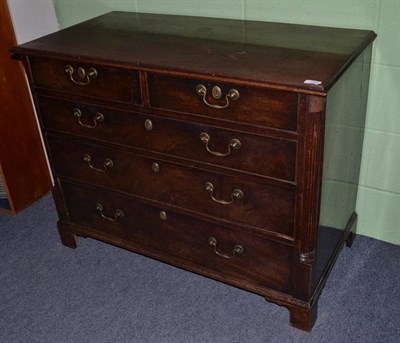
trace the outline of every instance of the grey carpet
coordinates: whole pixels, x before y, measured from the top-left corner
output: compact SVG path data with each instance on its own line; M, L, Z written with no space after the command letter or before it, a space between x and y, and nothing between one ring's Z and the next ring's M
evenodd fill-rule
M265 342L341 342L384 343L399 342L400 330L400 247L369 238L358 236L352 248L343 250L320 298L318 319L312 333L305 333L290 327L288 311L284 308L267 302L261 297L91 239L79 239L78 248L74 250L63 247L60 243L56 227L56 214L51 196L47 196L14 218L0 213L0 342L8 343L21 342L27 343L40 342L58 343L69 342L149 342L153 343L176 342L258 343Z

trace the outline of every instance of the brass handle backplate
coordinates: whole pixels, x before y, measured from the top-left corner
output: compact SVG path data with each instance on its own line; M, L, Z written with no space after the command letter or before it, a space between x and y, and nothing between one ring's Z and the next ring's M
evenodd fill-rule
M240 149L242 144L241 143L239 139L235 138L231 139L231 140L228 146L228 150L226 153L222 153L214 151L212 151L209 147L210 137L207 133L203 132L201 132L200 136L199 136L202 143L205 144L206 150L211 154L215 156L221 157L225 157L230 155L232 151L232 149L236 150Z
M209 245L212 246L215 253L216 254L221 257L228 259L235 257L235 255L244 253L244 249L242 245L238 245L238 244L234 246L232 251L232 255L228 255L220 252L217 250L217 243L218 245L217 239L213 237L209 237L208 240Z
M91 68L87 71L83 68L78 66L77 73L80 80L76 80L74 77L74 68L70 65L66 65L65 67L65 71L69 76L71 81L76 84L81 86L85 86L89 84L91 80L96 78L98 74L96 69L95 68Z
M74 108L73 111L73 115L77 118L78 122L81 126L86 128L93 129L97 127L98 125L98 123L102 123L104 120L104 116L102 113L98 112L96 113L94 118L93 119L93 125L83 123L81 120L82 113L80 109L76 108Z
M244 196L244 192L239 189L234 189L231 194L231 198L229 201L216 199L214 196L214 189L215 189L214 185L210 182L206 182L204 185L206 191L210 193L211 199L215 202L219 204L227 205L232 204L235 200L239 200L243 198Z
M107 172L108 169L113 167L114 164L113 161L109 158L104 159L103 168L98 168L93 166L91 163L92 160L90 155L88 154L84 154L83 156L83 160L87 163L90 168L98 172Z
M202 96L202 99L205 104L210 107L216 109L223 109L228 107L230 103L229 102L230 98L232 100L238 100L240 96L239 91L235 89L230 89L226 95L225 98L226 100L224 105L220 105L212 104L209 103L206 98L207 94L207 87L202 84L198 84L196 87L196 93L200 96ZM221 89L217 86L214 86L211 92L213 97L218 100L222 97L222 93Z
M103 212L104 208L102 204L101 203L97 203L96 205L96 209L100 214L103 219L114 222L119 221L119 219L124 217L124 214L122 210L121 209L117 209L114 214L114 217L109 217L105 215L104 214Z

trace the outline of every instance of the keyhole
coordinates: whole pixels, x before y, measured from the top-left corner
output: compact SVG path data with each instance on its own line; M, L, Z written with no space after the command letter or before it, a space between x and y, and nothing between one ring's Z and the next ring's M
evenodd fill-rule
M212 89L212 94L215 99L220 99L222 95L222 92L220 87L216 86L215 85Z
M83 69L85 68L79 67L78 70L78 76L81 78L85 78L86 74L85 70Z

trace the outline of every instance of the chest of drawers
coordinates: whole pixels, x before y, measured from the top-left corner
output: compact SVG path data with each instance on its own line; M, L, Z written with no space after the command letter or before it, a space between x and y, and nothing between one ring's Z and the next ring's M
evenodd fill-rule
M116 245L258 294L289 309L292 326L310 331L315 320L318 298L339 252L346 241L350 245L356 222L355 204L362 146L372 41L376 34L368 31L204 18L112 12L15 48L13 52L23 60L34 97L55 181L53 193L59 217L58 229L64 245L75 249L77 236L90 237Z

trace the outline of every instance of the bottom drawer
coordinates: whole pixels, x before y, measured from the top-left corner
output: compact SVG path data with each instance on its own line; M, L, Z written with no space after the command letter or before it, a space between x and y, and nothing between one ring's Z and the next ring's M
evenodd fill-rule
M90 187L79 186L71 183L63 182L62 184L70 219L73 223L88 226L102 235L117 240L139 245L147 249L159 251L191 263L212 269L225 275L229 275L283 292L288 292L290 287L292 252L292 247L237 231L186 215L177 213L166 209L141 203L126 196L118 195Z

